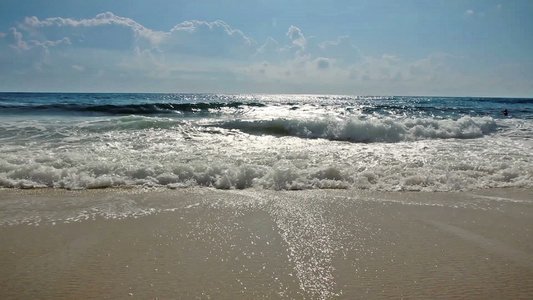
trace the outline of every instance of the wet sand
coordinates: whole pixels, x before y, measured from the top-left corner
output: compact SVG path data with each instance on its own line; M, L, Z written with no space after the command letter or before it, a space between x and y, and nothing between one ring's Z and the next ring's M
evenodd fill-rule
M362 299L533 299L533 191L526 189L494 189L469 192L438 193L404 192L393 193L361 192L345 190L292 191L236 190L224 191L205 188L176 190L113 189L73 191L47 189L39 190L0 190L0 299Z

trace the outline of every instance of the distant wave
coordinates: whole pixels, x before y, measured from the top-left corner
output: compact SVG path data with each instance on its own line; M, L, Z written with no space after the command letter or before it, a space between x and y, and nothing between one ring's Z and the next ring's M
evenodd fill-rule
M483 102L487 102L505 104L533 104L533 98L474 98L475 101Z
M344 120L330 119L299 120L279 119L256 121L243 121L237 120L224 122L218 126L227 129L237 129L248 134L269 134L283 136L293 136L305 138L321 138L330 140L347 141L359 143L388 142L392 143L397 142L430 139L472 139L496 132L498 127L495 121L489 117L463 117L457 120L424 118L412 119L395 119L391 118L377 119L364 119L352 118Z
M58 104L36 105L32 106L26 105L0 105L0 109L13 112L32 112L44 111L89 113L93 113L105 115L141 115L182 113L207 111L212 110L218 110L226 108L238 109L244 107L262 107L266 105L259 103L226 102L228 103L218 102L207 103L201 102L199 103L152 103L134 104L116 105L112 104L106 105L76 104Z

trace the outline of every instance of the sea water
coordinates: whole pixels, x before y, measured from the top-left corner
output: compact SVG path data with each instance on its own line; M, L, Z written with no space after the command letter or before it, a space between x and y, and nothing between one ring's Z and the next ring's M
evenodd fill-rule
M363 189L381 191L419 190L424 191L448 191L498 187L533 188L533 99L501 98L428 97L309 95L196 94L0 93L0 188L31 188L48 187L70 189L102 188L123 186L180 187L203 186L221 189L262 189L281 190L304 189Z

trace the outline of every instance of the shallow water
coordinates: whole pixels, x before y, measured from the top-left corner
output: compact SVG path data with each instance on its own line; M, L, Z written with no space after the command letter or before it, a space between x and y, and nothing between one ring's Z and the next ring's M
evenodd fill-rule
M0 295L6 299L35 298L105 298L270 299L437 298L526 298L533 293L533 238L531 234L533 211L533 195L529 189L496 189L465 192L432 193L349 191L339 190L275 191L249 189L226 191L202 188L176 190L162 189L113 189L72 191L48 189L20 190L0 189L0 241L0 253L4 266L0 272Z

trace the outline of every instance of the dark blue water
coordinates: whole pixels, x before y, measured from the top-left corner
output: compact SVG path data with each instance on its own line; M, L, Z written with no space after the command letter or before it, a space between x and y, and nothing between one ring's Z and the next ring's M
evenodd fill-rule
M481 98L459 97L405 97L401 96L387 97L288 95L230 95L208 94L189 94L87 93L0 93L0 115L47 115L73 114L89 116L116 115L158 115L167 114L172 115L202 113L228 108L235 110L257 106L289 106L293 109L298 109L303 105L341 109L349 113L355 111L365 114L384 115L406 115L416 117L459 118L463 116L488 116L494 118L501 118L505 117L502 112L506 108L509 112L508 117L522 119L533 119L533 98Z

